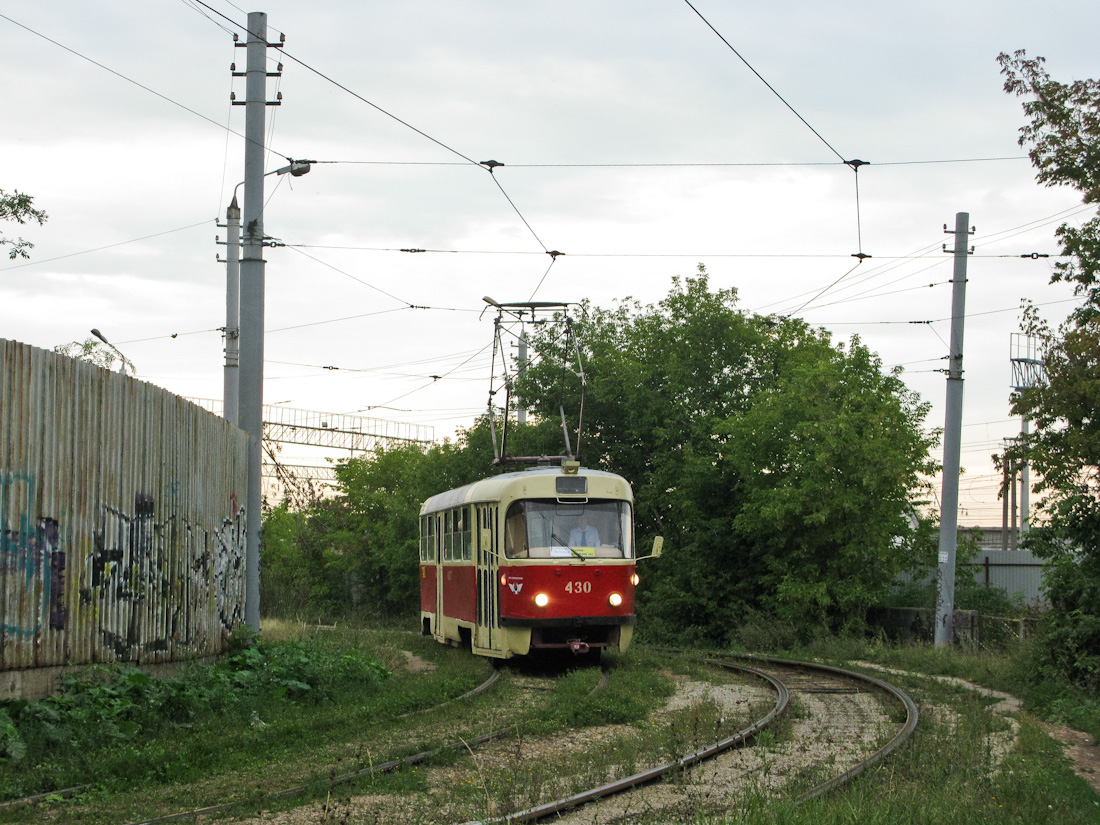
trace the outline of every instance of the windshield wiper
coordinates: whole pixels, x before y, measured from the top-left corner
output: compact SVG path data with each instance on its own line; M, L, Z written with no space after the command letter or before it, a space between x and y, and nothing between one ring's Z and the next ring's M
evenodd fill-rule
M576 549L562 541L555 533L551 532L551 537L552 541L555 541L562 546L568 548L573 555L578 558L583 560L586 557L579 553Z

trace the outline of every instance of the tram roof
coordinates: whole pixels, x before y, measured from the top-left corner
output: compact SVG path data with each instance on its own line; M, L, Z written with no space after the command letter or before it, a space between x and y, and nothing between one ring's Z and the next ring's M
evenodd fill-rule
M444 510L475 502L497 501L504 497L510 487L528 481L534 476L560 476L565 474L561 467L536 467L525 470L505 473L487 478L467 485L440 493L427 499L422 505L419 513L423 514ZM622 477L610 472L582 468L578 470L577 475L589 477L600 477L622 481L629 492L630 486Z

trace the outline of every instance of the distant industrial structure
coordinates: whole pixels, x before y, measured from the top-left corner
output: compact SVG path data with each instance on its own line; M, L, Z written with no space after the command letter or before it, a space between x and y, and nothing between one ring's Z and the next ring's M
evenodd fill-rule
M269 445L294 444L347 452L347 457L368 453L376 449L404 443L431 444L434 440L434 427L369 417L284 407L280 405L263 405L262 412L264 442ZM268 503L280 502L290 494L308 491L307 499L321 494L335 484L336 479L332 464L290 464L278 460L277 450L269 447L263 454L263 493ZM207 399L190 399L196 404L218 415L222 415L222 401Z

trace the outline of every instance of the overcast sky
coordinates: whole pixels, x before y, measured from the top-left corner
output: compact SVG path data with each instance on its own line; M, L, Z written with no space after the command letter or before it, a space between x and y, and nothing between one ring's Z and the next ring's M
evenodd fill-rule
M1100 20L1093 2L913 2L693 3L728 45L682 0L311 2L270 1L258 8L180 0L0 1L1 189L30 193L50 217L44 227L0 225L0 233L33 241L31 262L0 260L0 336L45 348L84 338L96 326L135 363L139 377L193 398L221 398L225 277L215 227L243 173L243 101L243 50L232 45L250 10L268 13L269 41L285 34L282 78L271 79L268 170L294 157L327 161L299 179L268 177L265 231L289 246L267 250L265 403L415 422L446 438L484 410L488 396L492 323L481 299L613 302L627 296L653 304L702 262L714 287L735 287L746 310L798 314L843 341L857 334L933 406L928 426L942 428L952 269L942 225L969 211L976 253L968 263L961 524L1000 524L991 454L1020 427L1009 414L1010 343L1025 297L1057 321L1072 309L1070 289L1048 285L1053 259L1021 259L1023 253L1056 253L1053 232L1059 222L1087 219L1076 192L1040 188L1017 140L1021 102L1004 94L996 55L1018 49L1045 56L1055 79L1097 77ZM288 463L316 461L309 451L286 447ZM858 212L854 172L840 160L861 159ZM860 251L871 256L834 287L815 297L852 268ZM493 178L477 161L504 162Z

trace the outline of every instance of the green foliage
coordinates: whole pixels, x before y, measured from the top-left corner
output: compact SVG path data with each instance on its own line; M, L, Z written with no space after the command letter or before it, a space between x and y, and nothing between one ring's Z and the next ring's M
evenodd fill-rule
M0 708L0 760L6 758L16 762L22 759L26 752L26 747L20 734L7 710Z
M674 693L674 685L668 677L654 669L654 662L639 662L634 655L623 658L609 657L614 674L607 687L592 692L600 673L592 668L577 670L559 679L548 706L537 711L527 724L530 733L550 733L562 729L618 724L638 723Z
M48 219L47 213L33 207L33 197L17 190L10 194L0 189L0 221L13 221L22 225L30 221L34 221L41 225ZM0 246L7 245L11 247L8 251L10 260L18 257L29 258L28 250L33 248L33 244L21 238L14 240L0 236Z
M79 760L164 732L186 727L213 714L251 715L274 702L289 702L296 705L313 705L333 699L352 684L357 690L386 678L390 672L372 657L354 648L331 652L303 642L259 643L222 659L212 666L193 665L170 679L157 679L128 665L92 666L65 680L61 693L36 701L11 701L0 704L0 764L26 759L31 763L69 758Z
M737 626L733 635L736 642L748 652L757 653L779 653L793 648L799 642L799 635L794 626L787 622L779 620L772 616L762 614L755 611L749 611Z
M326 618L339 615L361 603L364 597L353 561L358 558L365 537L355 531L346 509L334 501L320 501L306 511L293 511L284 503L265 514L261 545L261 601L265 615L280 617L304 616Z
M320 502L305 510L293 512L284 504L265 516L262 550L263 571L261 602L266 616L288 616L303 615L332 617L367 608L380 615L411 612L417 603L418 514L421 501L438 492L474 480L475 451L448 443L426 447L412 443L383 449L337 464L336 471L342 496L337 500Z
M674 631L688 629L705 639L721 641L746 610L757 609L801 626L859 624L867 607L882 594L900 570L914 564L908 517L912 495L922 489L921 474L932 469L927 457L931 439L919 429L927 408L855 338L846 347L832 345L827 334L796 319L754 317L737 309L734 290L711 290L704 271L697 277L675 282L670 295L654 307L625 300L613 311L590 307L576 326L590 383L585 412L584 463L621 473L635 484L639 534L666 536L666 555L643 569L644 588L639 595L651 639ZM528 372L519 395L542 401L538 411L544 421L554 420L571 359L558 328L533 335L542 363Z
M610 310L588 307L576 327L588 381L583 439L576 450L586 465L618 472L634 483L640 548L656 533L666 536L668 549L662 560L644 563L639 602L650 638L691 635L691 642L723 641L747 610L757 610L797 627L859 627L867 607L881 597L899 572L917 565L910 501L933 466L927 458L932 439L920 427L927 408L857 339L835 346L827 334L796 319L764 318L739 311L734 290L712 291L702 270L698 277L675 281L670 295L654 307L627 301ZM488 423L482 419L455 443L390 447L337 466L341 497L296 513L285 507L270 512L264 525L262 599L266 615L333 616L368 605L382 615L408 614L417 605L418 510L427 497L487 476L494 453ZM575 428L580 413L573 353L562 320L532 334L541 362L527 372L515 393L536 401L532 424L511 427L507 452L520 455L560 454L559 402Z
M409 444L377 449L372 453L337 464L336 473L341 496L337 500L321 501L304 510L293 511L285 503L265 514L262 547L261 603L266 616L291 617L304 615L331 618L358 611L376 616L408 615L418 606L419 509L424 500L440 492L479 480L492 472L493 449L488 422L483 419L462 434L458 442L427 445ZM534 426L515 429L509 436L510 452L544 454L560 435L552 428Z
M1014 398L1013 411L1033 419L1036 430L1017 452L1025 453L1039 473L1043 523L1028 537L1035 552L1046 557L1046 587L1051 609L1047 625L1047 670L1066 675L1095 689L1100 688L1100 280L1100 215L1078 226L1062 225L1056 232L1066 260L1056 264L1052 282L1072 283L1081 303L1057 329L1051 328L1031 305L1025 312L1024 332L1040 339L1044 348L1046 381L1023 391ZM1044 58L1028 59L1024 51L999 56L1006 92L1024 97L1023 109L1030 122L1020 129L1020 144L1027 147L1039 180L1046 185L1067 185L1079 190L1085 203L1100 203L1100 81L1088 79L1066 84L1053 80L1044 68Z
M133 363L115 348L93 337L89 337L82 342L74 341L67 344L54 346L54 351L63 355L88 361L105 369L111 369L116 362L121 362L124 371L128 370L131 375L137 374Z

